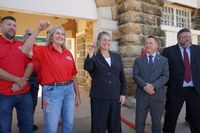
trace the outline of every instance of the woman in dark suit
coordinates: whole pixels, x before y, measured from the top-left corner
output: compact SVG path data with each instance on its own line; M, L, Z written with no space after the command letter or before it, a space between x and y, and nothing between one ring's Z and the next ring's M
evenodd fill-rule
M90 95L91 99L90 104L91 102L91 115L92 119L91 132L94 133L106 133L106 128L109 133L121 133L122 131L121 127L120 114L121 105L124 104L125 100L126 85L124 71L122 62L121 58L118 54L114 53L109 50L111 46L111 37L109 33L104 31L100 33L97 38L97 41L93 41L89 46L89 52L85 60L84 69L88 71L92 79Z

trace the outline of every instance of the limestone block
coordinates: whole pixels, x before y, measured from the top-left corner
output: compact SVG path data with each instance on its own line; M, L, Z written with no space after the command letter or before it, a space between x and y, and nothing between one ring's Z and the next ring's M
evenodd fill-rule
M136 98L135 100L134 96L130 95L131 96L126 96L126 100L124 104L124 106L132 109L135 109L136 103Z
M200 20L200 9L195 9L197 10L193 10L192 13L192 21L191 19L192 23L192 29L196 30L200 30L200 24L199 26Z
M141 8L141 2L133 0L127 0L127 1L121 4L119 10L119 12L120 14L128 11L135 11L140 12Z
M151 14L157 16L162 16L162 7L150 4L144 3L142 3L141 6L141 11L142 13Z
M152 5L157 5L157 0L143 0L141 1Z
M200 30L200 24L192 24L192 29L196 30Z
M115 0L95 0L96 2L96 6L99 7L104 7L113 6L115 2L113 1Z
M157 17L156 17L153 15L145 14L141 14L141 23L144 24L157 26Z
M128 64L130 64L128 68L124 68L126 81L127 88L126 93L126 95L131 96L135 96L136 89L136 85L133 79L132 73L133 69L133 65L134 61L130 61L132 62Z
M111 7L101 7L97 9L98 14L98 18L101 19L105 19L112 20L112 14Z
M156 4L161 7L163 7L165 3L166 0L155 0L157 1ZM146 0L148 1L150 0Z
M136 85L133 80L130 82L126 82L127 89L126 90L126 95L131 96L135 96L136 89ZM126 77L126 79L128 78L132 78L130 77Z
M103 30L107 30L111 31L118 30L118 26L117 21L108 20L101 19L97 20L94 24L94 30L93 28L94 32L98 32Z
M119 15L119 20L118 18L119 25L122 24L131 22L136 23L141 23L143 21L142 14L139 12L131 11L127 11L129 12L126 12L122 14Z
M122 57L122 60L124 68L132 68L133 66L134 61L135 59L134 58L136 57Z
M119 11L118 6L113 6L111 7L112 15L112 19L114 20L118 20L118 11L119 13L118 9Z
M141 28L140 26L142 34L145 35L160 36L164 37L165 36L165 32L161 30L161 28L156 26L146 25L142 24L141 26L140 24Z
M127 34L129 35L124 35L120 37L120 42L123 42L121 43L126 42L133 42L141 44L139 43L141 43L141 39L140 35L132 34Z
M118 41L112 41L111 44L110 52L111 51L118 53Z
M137 46L129 45L127 46L120 46L119 48L119 52L122 57L131 57L138 56L141 52L143 48L143 46Z
M166 45L166 38L164 37L157 37L158 40L160 45L162 46L160 47L165 47ZM161 51L160 50L160 52L161 52Z
M141 32L140 25L136 23L125 23L127 24L123 24L119 26L118 25L118 29L120 33L120 35L135 34L141 34Z
M192 18L192 23L196 24L200 24L200 16L196 16Z
M112 32L112 40L118 40L120 36L120 34L118 30L116 30Z
M125 75L129 76L133 76L132 75L133 68L126 68L124 69Z
M162 22L161 17L157 17L157 26L159 26L160 27Z

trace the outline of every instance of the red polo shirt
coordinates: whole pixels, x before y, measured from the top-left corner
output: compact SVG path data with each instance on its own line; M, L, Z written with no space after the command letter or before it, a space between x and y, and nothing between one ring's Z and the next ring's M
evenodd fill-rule
M34 45L33 50L33 57L34 59L39 61L40 62L41 72L41 84L49 84L55 82L61 82L69 80L71 80L74 75L76 75L77 71L73 57L70 51L66 49L63 48L63 50L62 54L55 50L52 44L48 45L50 46L40 46Z
M23 54L21 50L23 44L24 43L15 39L11 42L8 41L1 36L0 37L0 68L1 68L9 73L10 73L16 76L22 77L24 73L24 69L25 70L28 63L28 60L25 54ZM13 84L13 82L8 81L0 79L0 92L1 94L10 95L21 94L26 92L29 91L30 86L28 85L23 88L23 89L17 92L13 92L11 89Z

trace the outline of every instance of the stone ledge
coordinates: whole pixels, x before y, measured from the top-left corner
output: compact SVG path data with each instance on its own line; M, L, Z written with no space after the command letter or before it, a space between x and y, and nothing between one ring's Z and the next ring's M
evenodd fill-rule
M115 2L112 0L95 0L97 8L98 7L104 7L113 6Z
M97 23L94 23L94 27L93 31L96 32L97 31L98 32L103 30L101 29L106 30L113 31L118 30L117 21L109 20L100 19L95 22Z
M118 29L120 33L120 35L135 34L141 34L140 24L136 23L128 23L124 24L120 25L119 24Z

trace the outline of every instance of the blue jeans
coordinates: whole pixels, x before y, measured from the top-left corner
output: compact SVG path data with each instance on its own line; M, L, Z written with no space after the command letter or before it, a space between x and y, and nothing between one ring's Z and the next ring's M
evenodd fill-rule
M47 133L57 133L57 131L60 115L63 115L61 116L62 120L62 133L72 133L73 131L73 126L74 108L74 98L75 98L74 94L74 90L73 83L71 83L71 84L63 86L54 86L44 85L43 88L43 109L44 113L45 127L44 132Z
M0 133L11 133L11 129L12 117L13 108L15 108L17 113L17 118L19 122L20 120L20 125L18 125L20 132L21 133L33 133L33 106L32 99L29 91L27 93L15 95L8 96L6 95L0 94Z

